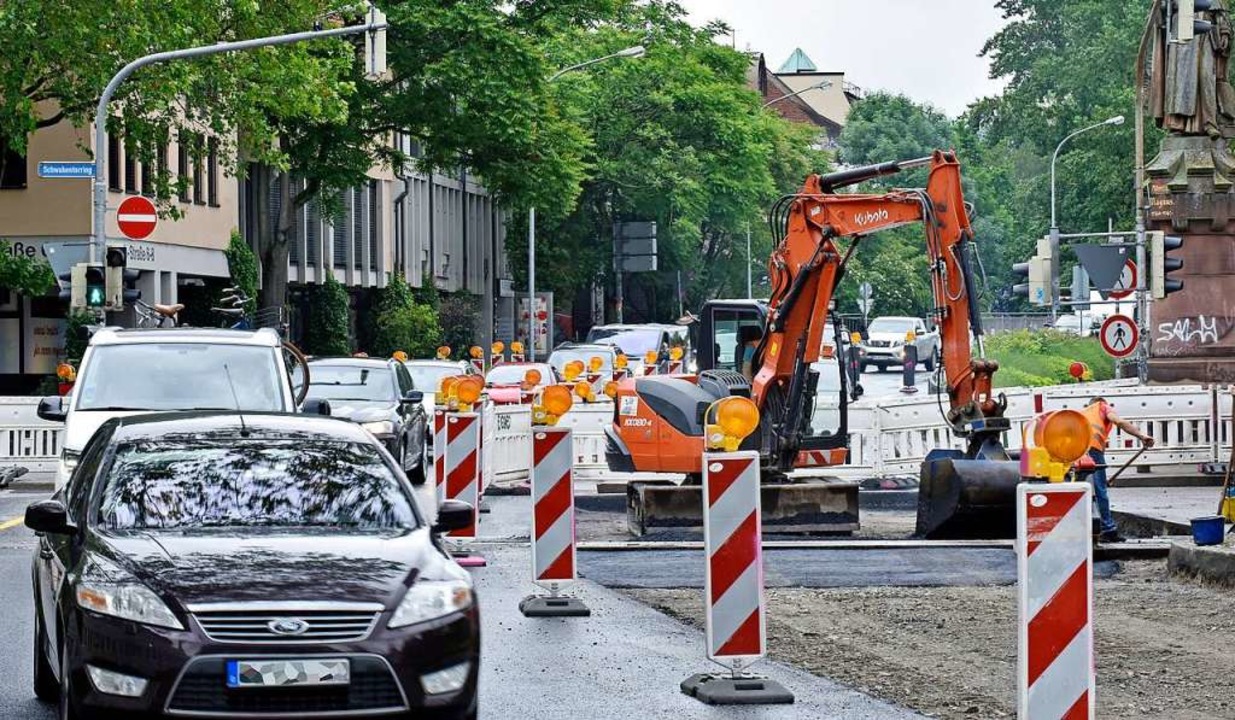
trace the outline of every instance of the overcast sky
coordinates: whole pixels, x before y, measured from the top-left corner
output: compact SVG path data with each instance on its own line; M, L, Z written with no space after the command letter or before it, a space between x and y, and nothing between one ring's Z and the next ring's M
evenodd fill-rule
M952 116L959 115L972 100L999 92L1002 83L988 79L988 62L978 54L984 42L1002 26L1002 19L992 0L678 0L690 12L693 24L719 18L736 30L737 48L762 51L771 70L776 71L797 46L803 49L820 71L844 71L847 80L868 91L880 89L899 92L921 102L929 102Z

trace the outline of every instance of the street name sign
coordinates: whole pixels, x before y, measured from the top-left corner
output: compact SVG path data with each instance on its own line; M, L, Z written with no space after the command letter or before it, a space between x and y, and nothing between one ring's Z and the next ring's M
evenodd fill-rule
M94 178L95 164L91 161L39 161L38 166L38 174L40 178Z
M152 202L145 197L136 196L128 198L121 203L117 211L117 218L119 229L124 236L132 240L141 240L152 234L157 225L158 218L156 209Z

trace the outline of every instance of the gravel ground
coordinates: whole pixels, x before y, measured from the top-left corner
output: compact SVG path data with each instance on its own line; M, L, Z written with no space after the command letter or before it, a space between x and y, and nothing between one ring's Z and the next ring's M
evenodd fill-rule
M941 719L1015 717L1015 587L923 588L889 587L833 590L779 589L768 591L770 656ZM1096 583L1096 642L1098 718L1158 718L1164 720L1235 718L1235 698L1230 685L1235 676L1235 605L1229 592L1169 577L1162 561L1125 562L1119 575ZM637 590L630 595L690 624L701 625L701 598L698 590Z

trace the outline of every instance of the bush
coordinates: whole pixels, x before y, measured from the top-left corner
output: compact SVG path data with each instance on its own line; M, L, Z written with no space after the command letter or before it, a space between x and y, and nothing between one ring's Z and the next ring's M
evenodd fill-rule
M310 303L310 315L306 330L305 353L322 356L345 356L351 354L351 342L349 336L349 297L347 291L331 274L327 272L325 282L312 288Z
M259 267L256 255L237 230L233 230L229 244L225 251L229 272L233 285L243 291L250 300L245 306L246 312L251 315L256 309L257 296L259 280Z
M88 335L84 328L97 322L95 317L91 312L81 309L70 311L67 317L65 336L65 354L66 360L75 366L79 365L88 344Z
M995 376L995 387L1025 386L1029 387L1075 383L1068 370L1074 361L1084 362L1089 368L1092 380L1106 380L1114 377L1114 361L1104 353L1097 338L1084 338L1048 329L1036 331L1023 330L996 334L986 339L985 346L987 357L999 361L1000 369Z
M467 349L481 342L476 329L480 310L478 297L467 293L459 293L450 295L440 295L438 313L442 332L442 343L452 348L452 355L456 357L467 357Z
M430 304L417 302L411 287L401 278L396 278L381 291L375 304L372 354L377 357L390 357L396 350L403 350L412 358L432 358L442 335L437 313Z
M11 253L9 241L0 240L0 286L29 297L41 296L56 285L56 279L49 264L40 258Z

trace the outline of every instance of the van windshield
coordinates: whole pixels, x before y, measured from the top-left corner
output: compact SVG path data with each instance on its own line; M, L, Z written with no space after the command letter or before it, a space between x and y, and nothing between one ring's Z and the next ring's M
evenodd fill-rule
M77 396L76 410L145 411L206 410L285 411L281 362L271 347L209 343L142 343L96 346L91 349L89 361L74 391Z

